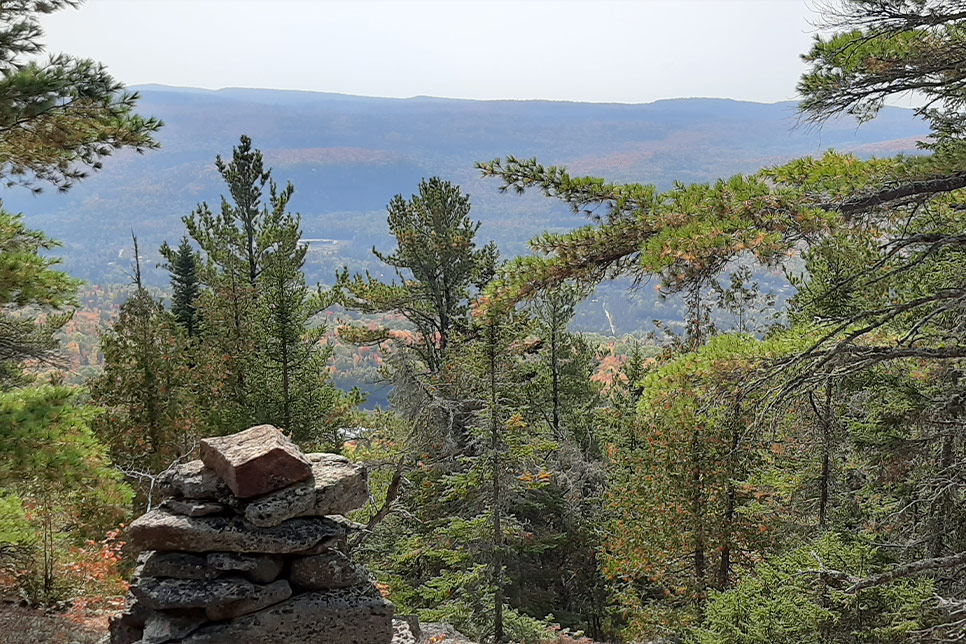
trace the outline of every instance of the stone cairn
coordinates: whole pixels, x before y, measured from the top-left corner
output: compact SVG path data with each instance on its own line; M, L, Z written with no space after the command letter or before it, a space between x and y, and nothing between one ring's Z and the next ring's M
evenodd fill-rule
M230 436L201 440L200 460L174 466L161 475L156 485L166 500L128 526L128 541L140 551L126 610L111 621L111 644L162 644L172 642L196 644L387 644L393 639L393 605L379 595L368 572L345 555L348 533L361 527L344 518L344 514L363 505L369 496L366 469L334 454L304 454L274 426L260 425Z

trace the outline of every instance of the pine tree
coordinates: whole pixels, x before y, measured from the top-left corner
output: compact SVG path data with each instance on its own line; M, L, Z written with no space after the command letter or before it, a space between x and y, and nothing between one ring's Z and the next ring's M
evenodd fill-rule
M39 59L44 50L40 21L44 15L80 4L77 0L16 0L0 4L0 177L8 186L23 185L36 189L36 182L49 182L61 190L67 190L90 170L100 170L103 158L120 149L129 148L139 152L159 147L152 136L163 124L157 119L140 117L134 111L139 95L124 91L124 86L110 76L102 65L91 60L60 54Z
M55 268L60 261L44 253L59 245L40 232L28 229L23 224L22 217L0 210L0 319L0 389L8 388L22 382L24 363L56 364L57 341L53 335L70 319L64 310L73 303L77 282Z
M311 327L311 318L319 311L319 301L308 291L302 270L308 246L299 242L297 234L276 250L271 262L259 278L260 295L256 320L257 340L257 360L253 374L260 385L255 395L256 405L265 421L274 423L281 427L300 443L334 449L339 448L337 430L340 421L361 399L357 393L345 396L330 384L328 365L331 350L324 344L325 326Z
M131 491L111 466L104 447L94 436L90 424L98 413L97 409L79 400L79 391L75 388L43 384L0 392L0 496L30 511L20 513L32 536L15 545L25 546L30 554L27 569L17 568L19 589L33 601L52 602L65 598L57 584L58 564L63 562L70 548L79 546L92 537L99 537L122 520L131 499Z
M194 325L197 346L195 374L199 381L199 404L210 432L225 433L257 423L278 424L300 441L329 448L337 447L336 430L361 400L356 392L346 396L331 384L326 364L330 353L322 343L325 327L311 327L311 318L320 311L319 298L309 295L303 272L307 248L301 241L301 216L287 211L295 187L290 183L280 189L249 138L243 135L229 162L217 157L216 166L228 186L230 198L222 197L220 213L214 214L205 202L183 220L191 238L201 251L199 259L185 238L176 252L166 245L162 248L175 284L174 312ZM201 290L193 277L195 270L205 288Z
M463 194L459 187L437 177L420 182L418 193L408 200L397 194L387 207L389 228L398 246L392 253L384 254L373 248L373 254L396 271L399 283L384 284L367 275L350 276L347 269L338 274L338 283L343 292L343 303L350 309L372 314L391 312L400 313L415 327L418 337L413 347L425 369L432 373L439 373L453 334L464 328L468 321L470 297L475 287L488 281L497 253L492 244L477 249L475 239L481 223L471 219L469 197ZM384 334L368 334L346 329L344 333L349 340L380 341L385 338Z
M242 134L239 145L233 148L232 159L227 162L218 155L215 165L228 187L231 202L222 195L220 210L216 215L205 202L200 204L195 211L183 219L189 235L199 246L207 259L221 274L242 282L254 290L261 273L267 268L273 254L297 232L297 223L286 210L295 188L290 182L281 190L271 176L271 169L265 169L262 152L252 148L252 139Z
M119 479L89 426L98 409L82 403L77 389L40 383L38 374L28 373L25 366L56 364L54 334L68 319L77 283L54 268L59 261L45 254L58 245L41 233L27 229L19 216L0 210L0 494L5 504L19 506L21 517L35 532L26 546L40 551L27 569L15 569L21 592L34 601L57 601L56 564L68 547L76 547L120 521L131 492ZM162 123L135 114L136 94L126 93L98 62L58 54L42 61L40 17L79 3L68 0L18 0L0 3L0 179L6 186L22 185L36 191L44 181L66 191L89 171L99 169L104 158L122 147L141 151L158 147L152 136Z
M259 306L259 279L280 247L298 238L298 222L286 209L295 188L290 183L280 190L265 167L261 152L252 148L251 138L243 135L229 162L216 157L216 167L226 183L232 201L223 196L220 210L216 215L205 202L183 220L190 237L200 248L203 264L201 273L207 289L199 301L199 308L202 313L201 332L207 360L198 370L216 384L204 405L208 411L208 422L216 432L229 432L250 425L260 414L254 399L250 378L258 360L257 331L257 313Z

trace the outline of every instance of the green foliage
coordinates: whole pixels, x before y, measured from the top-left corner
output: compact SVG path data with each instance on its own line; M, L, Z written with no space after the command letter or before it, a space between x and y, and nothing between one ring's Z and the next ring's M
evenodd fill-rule
M254 288L259 277L271 262L274 254L287 245L290 253L299 253L304 258L304 249L296 249L294 242L298 240L299 217L286 211L294 189L290 182L281 190L271 177L271 170L265 168L262 153L252 147L252 140L243 134L238 145L234 147L231 161L226 162L218 155L215 165L228 187L231 201L222 196L220 212L216 213L203 201L193 213L183 219L189 235L200 247L211 270L225 279L242 281Z
M923 606L932 597L933 585L929 580L901 580L856 594L849 591L842 575L867 576L883 569L891 562L864 539L849 538L832 533L778 556L769 558L757 565L753 574L743 579L734 589L711 593L702 626L694 631L694 641L703 644L786 644L836 642L896 643L909 641L928 622Z
M90 423L98 412L95 408L77 403L77 390L69 388L44 385L36 387L14 389L0 394L0 452L5 456L0 468L0 481L7 485L13 484L29 493L41 491L63 495L85 493L91 501L90 518L110 522L110 515L98 517L94 506L100 498L101 511L113 505L115 511L123 512L130 493L119 483L120 474L110 468L106 453L90 429Z
M303 272L307 248L301 241L301 217L286 210L295 188L290 183L280 189L264 165L262 153L252 147L251 139L243 135L229 162L217 157L215 165L226 183L231 200L223 196L217 215L204 203L183 220L190 237L201 249L198 255L185 237L176 251L166 244L161 248L175 284L174 314L187 330L193 350L182 353L182 363L190 365L198 393L198 411L207 433L230 433L256 423L278 424L303 444L337 449L336 429L343 425L361 398L358 393L343 394L330 383L327 362L331 352L322 343L325 327L311 325L310 319L319 312L320 304L308 291Z
M173 461L190 453L201 436L196 394L197 384L192 375L191 364L193 350L186 332L175 317L143 289L138 289L132 297L121 306L118 318L102 337L101 348L104 358L104 369L90 384L92 403L106 412L93 422L98 436L111 450L112 460L133 476L145 477L164 469Z
M189 338L194 337L200 332L200 322L197 309L197 302L201 291L200 274L200 259L185 235L176 250L171 249L166 243L161 247L160 252L167 261L166 267L169 271L172 290L171 310L176 319L185 331Z
M70 588L64 588L58 575L60 564L71 546L79 546L92 537L99 537L119 523L127 513L132 494L117 471L110 467L105 448L95 438L89 423L98 414L95 408L78 403L76 389L44 385L36 387L15 389L0 393L0 489L4 490L5 507L13 520L4 537L7 544L22 551L20 560L14 567L20 588L28 600L48 602L59 598Z
M90 170L100 170L103 158L120 149L129 148L139 152L159 147L152 136L163 124L157 119L140 117L134 111L138 97L136 93L124 92L124 86L110 76L102 65L93 61L60 54L39 59L44 50L40 20L43 15L80 4L73 0L15 0L0 7L0 96L0 177L9 186L17 184L32 186L38 181L48 182L65 191Z
M340 446L340 437L337 432L343 419L362 401L358 391L346 396L329 382L328 362L332 352L325 344L325 326L310 326L310 320L317 312L317 302L311 297L302 272L306 247L296 246L299 235L294 235L290 241L278 248L269 265L259 278L260 294L255 323L257 342L257 359L250 376L260 387L251 395L261 417L282 427L299 443L337 450Z
M26 228L20 215L13 215L0 209L0 389L9 387L21 379L23 362L48 363L54 361L57 344L54 335L70 317L59 313L73 303L77 282L55 268L60 260L44 254L59 245L42 233Z
M350 276L346 268L336 278L343 293L342 302L347 308L371 314L393 312L402 314L416 330L418 337L410 347L431 372L440 370L452 334L465 330L469 313L469 297L473 288L485 283L490 278L496 258L495 245L489 244L478 250L474 238L481 224L470 219L470 200L457 186L437 177L420 182L419 192L408 200L397 194L387 206L389 228L398 246L391 254L384 254L373 248L373 255L395 270L399 283L382 283L368 275ZM349 328L344 337L362 339Z

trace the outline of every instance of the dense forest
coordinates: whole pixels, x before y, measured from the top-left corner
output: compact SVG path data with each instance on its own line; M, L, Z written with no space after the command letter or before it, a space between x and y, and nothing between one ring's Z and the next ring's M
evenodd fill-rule
M578 175L534 158L507 156L476 163L477 176L507 193L531 193L560 204L587 224L534 237L528 253L507 258L483 230L463 187L431 175L385 201L384 235L370 253L378 271L346 266L318 284L306 277L305 223L290 205L297 186L279 181L254 139L239 132L214 161L221 197L185 210L179 233L156 247L167 284L146 281L142 238L131 234L128 287L85 286L61 270L56 241L4 208L0 218L0 589L25 605L51 608L84 625L122 605L132 561L124 546L124 522L152 505L158 474L197 452L199 438L274 423L306 450L337 452L369 466L372 497L352 519L366 525L349 544L400 612L449 623L479 642L685 642L697 644L954 642L966 638L966 398L964 326L966 311L966 4L960 0L845 0L826 9L799 83L801 119L818 127L843 115L872 122L888 100L914 91L927 132L914 154L866 157L834 150L709 182L656 185ZM164 123L140 113L139 98L94 61L44 53L40 17L76 3L66 0L0 2L0 173L8 191L69 193L120 151L154 153ZM653 285L680 306L681 319L621 339L573 331L577 308L600 284ZM387 404L366 408L364 392L343 386L348 363L386 383ZM762 280L779 274L791 289L777 295Z

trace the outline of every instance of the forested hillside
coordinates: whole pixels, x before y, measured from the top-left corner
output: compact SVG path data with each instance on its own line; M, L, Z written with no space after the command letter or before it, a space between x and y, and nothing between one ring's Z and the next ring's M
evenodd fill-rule
M955 642L966 639L966 343L966 2L959 0L848 0L824 8L824 28L804 57L796 119L822 129L788 132L767 117L776 107L703 100L628 106L369 99L270 92L152 90L141 99L96 64L62 55L41 66L39 17L73 2L0 3L0 172L9 192L0 212L0 584L4 597L96 631L123 606L135 554L124 544L124 522L157 504L171 467L198 457L200 439L273 423L305 450L336 452L368 468L371 497L338 534L295 556L349 552L376 576L364 586L424 621L447 622L481 643L893 644ZM114 223L138 220L113 258L128 285L84 287L57 262L60 225L112 239L86 216L107 203ZM628 301L666 294L677 313L653 324L628 315L634 334L618 338L578 331L577 312L603 283ZM319 246L347 249L351 241L316 230L325 219L296 201L301 185L373 208L364 256L341 250L318 262ZM392 387L383 408L368 411L333 367L349 360ZM62 360L94 353L84 333L101 327L102 366ZM117 305L117 315L71 314L82 300ZM174 619L205 606L178 598L158 609ZM883 105L911 90L921 99L913 115ZM246 512L230 529L250 538L261 529ZM194 503L164 506L176 522L195 518ZM236 509L214 491L212 515L223 522ZM524 254L505 240L532 227L535 235ZM375 196L369 188L391 176L403 185ZM495 122L485 143L466 123ZM157 575L187 589L191 571ZM331 278L317 285L313 272L331 260ZM283 532L303 515L288 514L271 527ZM159 643L205 635L192 627ZM316 133L307 115L328 114Z
M138 87L142 109L166 122L158 137L161 149L150 155L121 154L99 173L64 195L48 191L36 196L8 190L2 195L11 211L24 211L28 222L63 242L61 253L69 274L100 286L129 283L130 231L141 238L146 284L162 287L166 282L155 249L178 234L180 219L200 201L216 201L220 184L212 160L235 144L241 132L253 138L280 179L296 185L291 207L303 215L303 235L313 240L305 271L311 282L333 283L335 272L345 265L356 270L382 270L369 251L373 245L384 247L392 240L383 224L386 204L394 194L410 194L420 179L438 175L461 185L472 198L475 217L482 221L481 236L496 241L504 255L527 253L526 241L546 230L564 230L582 223L569 210L537 197L506 198L474 171L473 163L511 153L566 165L576 172L605 176L612 180L645 180L666 189L674 181L706 181L834 147L864 156L914 151L916 138L926 133L925 125L909 110L888 108L875 122L858 129L853 118L837 119L820 129L799 125L794 103L762 104L715 99L678 99L643 105L593 104L534 101L475 101L422 98L397 100L290 91L231 89L215 91L148 86ZM648 291L631 303L617 291L603 296L617 333L631 333L653 319L681 318L677 303L668 314ZM576 325L585 330L613 332L600 302L581 306Z

